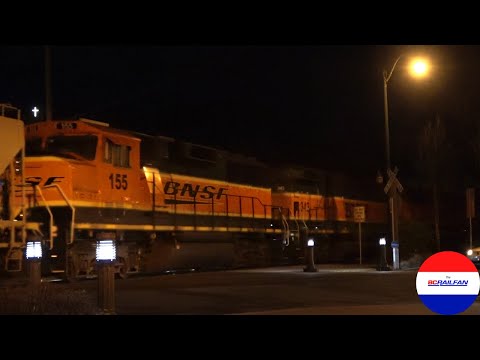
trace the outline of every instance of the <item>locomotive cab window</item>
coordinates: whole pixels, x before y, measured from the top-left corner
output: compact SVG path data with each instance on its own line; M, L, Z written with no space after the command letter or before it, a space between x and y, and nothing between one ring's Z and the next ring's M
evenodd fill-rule
M216 162L216 155L215 151L209 148L196 145L191 145L191 147L188 156L189 158L202 161L214 163Z
M51 136L46 139L45 148L43 151L42 155L50 155L80 160L94 160L95 158L97 143L97 137L93 135L81 135L65 136L61 135L59 136Z
M25 146L26 155L29 156L42 155L43 150L42 149L42 138L38 137L31 139L26 142L26 148Z
M110 140L106 139L104 143L104 162L109 163L113 162L112 161L112 143Z
M104 162L113 164L112 166L130 168L130 157L131 147L127 145L117 144L107 138L104 144Z

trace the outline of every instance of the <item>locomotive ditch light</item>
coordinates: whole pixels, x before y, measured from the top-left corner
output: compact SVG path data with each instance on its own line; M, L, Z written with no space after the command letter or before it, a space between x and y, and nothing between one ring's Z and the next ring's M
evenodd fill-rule
M309 239L307 243L308 248L309 247L313 247L314 245L314 241L313 239Z
M26 245L26 257L28 260L32 260L41 259L42 257L42 249L41 242L39 241L28 241Z

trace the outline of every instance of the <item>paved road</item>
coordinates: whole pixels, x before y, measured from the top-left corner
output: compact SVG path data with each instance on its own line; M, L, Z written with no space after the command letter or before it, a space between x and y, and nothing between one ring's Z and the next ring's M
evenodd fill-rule
M237 315L436 315L422 303L417 294L415 284L417 269L394 271L377 271L372 267L346 266L325 266L318 266L318 272L312 273L303 272L303 267L298 266L198 273L130 278L116 281L116 314L187 314L210 315L230 314ZM65 286L86 288L91 295L95 297L97 281L91 280ZM462 314L475 315L480 314L480 302L473 305Z
M407 315L436 315L427 308L418 297L415 284L417 269L405 269L398 271L377 271L372 267L362 266L317 265L318 272L304 272L302 266L281 267L245 270L209 272L193 272L180 274L134 277L123 280L119 279L115 280L116 313L120 315L168 315L172 314L205 315ZM63 300L72 303L73 299L81 306L86 302L95 310L97 299L97 279L91 279L72 283L48 283L50 293L59 294L66 290ZM471 315L480 315L480 301L476 301L464 314ZM75 291L75 299L68 298L70 289Z

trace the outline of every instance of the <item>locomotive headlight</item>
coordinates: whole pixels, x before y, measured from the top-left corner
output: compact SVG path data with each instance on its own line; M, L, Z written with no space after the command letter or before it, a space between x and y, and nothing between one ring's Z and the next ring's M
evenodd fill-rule
M116 259L116 253L115 244L114 240L99 240L97 241L96 250L96 260L99 261L112 261Z
M473 250L471 249L470 248L467 252L467 256L472 256L473 254Z
M314 241L313 239L309 239L307 243L308 248L309 247L313 247L314 245Z

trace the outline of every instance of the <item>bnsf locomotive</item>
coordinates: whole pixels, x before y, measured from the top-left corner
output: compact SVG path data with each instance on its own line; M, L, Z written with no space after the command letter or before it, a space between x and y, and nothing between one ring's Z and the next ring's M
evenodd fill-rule
M132 272L152 272L176 269L202 269L273 265L302 261L306 239L316 239L316 261L353 261L358 251L356 228L353 217L353 207L363 205L366 212L364 232L366 250L363 254L368 255L368 238L377 238L385 229L387 211L384 199L367 200L375 197L358 196L359 192L344 193L336 188L341 183L322 171L274 168L248 157L161 136L154 136L116 129L106 123L85 119L37 122L25 126L25 155L16 157L10 172L14 185L3 191L3 200L10 199L14 204L3 209L10 220L20 220L30 225L27 233L41 234L44 245L42 264L44 273L63 272L70 278L95 274L95 245L98 238L116 239L118 274L123 277ZM25 244L25 234L23 240L11 240L5 235L1 240L9 250L1 252L6 269L13 266L11 244ZM5 225L3 232L11 229Z

